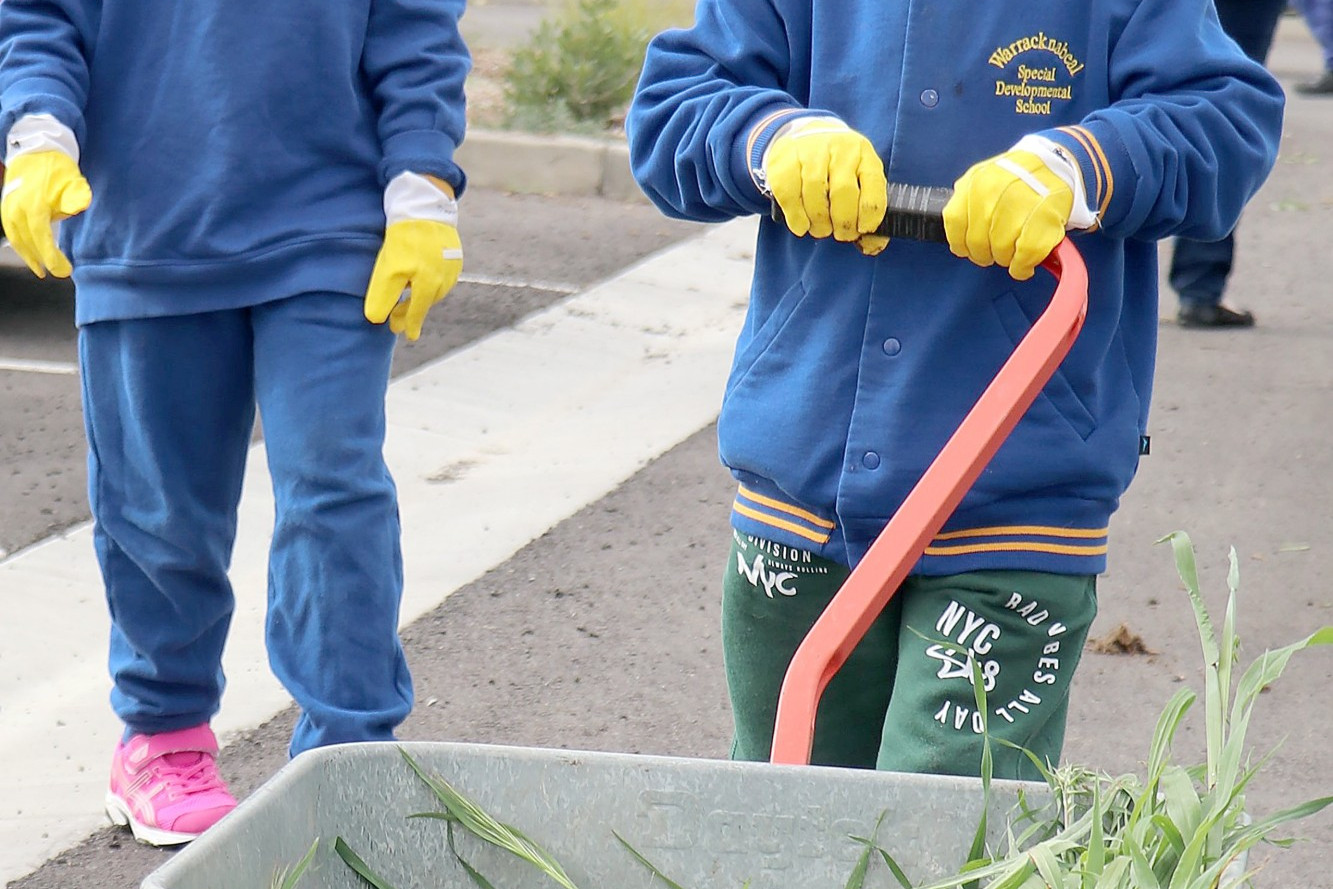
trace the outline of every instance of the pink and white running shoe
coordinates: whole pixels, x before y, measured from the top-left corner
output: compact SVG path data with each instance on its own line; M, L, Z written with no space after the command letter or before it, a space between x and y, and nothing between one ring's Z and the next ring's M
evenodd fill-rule
M129 827L137 841L155 846L179 845L193 840L238 805L219 775L216 765L218 743L209 726L204 724L192 728L150 735L138 734L118 744L113 757L109 790L106 797L106 811L113 824Z

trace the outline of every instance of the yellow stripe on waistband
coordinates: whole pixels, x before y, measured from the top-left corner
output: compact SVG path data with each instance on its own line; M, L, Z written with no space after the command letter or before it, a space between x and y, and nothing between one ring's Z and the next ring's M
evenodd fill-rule
M1108 550L1108 544L1083 546L1039 543L1035 542L1008 541L985 544L978 544L955 546L928 546L925 551L925 555L940 556L952 556L991 552L1035 552L1075 556L1089 556L1104 555Z
M737 501L732 507L737 513L767 525L784 530L821 545L828 542L830 534L820 534L794 522L790 522L747 507Z
M1109 532L1109 526L1098 529L1075 529L1050 526L1017 525L1013 526L993 526L949 532L937 535L935 540L953 540L965 538L999 536L1039 536L1082 539L1105 538Z
M740 495L747 499L759 504L788 514L804 520L819 527L831 530L836 527L834 523L798 507L752 492L742 485L738 488Z

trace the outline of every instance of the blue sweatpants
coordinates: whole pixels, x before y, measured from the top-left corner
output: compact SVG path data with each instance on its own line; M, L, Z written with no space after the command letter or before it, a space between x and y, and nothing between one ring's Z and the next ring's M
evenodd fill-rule
M412 684L397 631L403 577L396 491L383 458L386 392L395 337L386 328L365 322L359 297L315 292L229 311L87 324L80 331L79 344L95 542L112 622L109 665L113 680L112 705L130 733L170 731L207 722L218 711L224 684L220 660L235 604L228 576L244 469L258 404L276 504L268 574L266 638L271 668L302 709L289 752L348 741L389 740L412 707Z

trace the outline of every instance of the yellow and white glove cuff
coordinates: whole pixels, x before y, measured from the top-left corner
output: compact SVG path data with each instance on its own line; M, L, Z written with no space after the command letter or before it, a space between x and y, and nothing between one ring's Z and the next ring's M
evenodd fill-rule
M387 225L409 220L427 220L439 222L458 227L458 205L456 199L440 189L426 177L412 172L403 172L394 177L388 184L385 191L383 201Z
M1016 143L1011 150L1020 150L1028 152L1041 159L1048 169L1066 183L1072 191L1074 200L1066 230L1081 231L1096 228L1099 223L1097 215L1089 206L1080 168L1064 146L1042 136L1029 134ZM1044 197L1048 190L1029 172L1002 158L996 162L1024 181L1036 192Z
M767 170L768 158L773 146L784 137L796 138L800 136L846 132L850 130L847 124L837 117L816 115L799 117L783 125L776 131L763 152L760 168Z
M63 152L78 164L80 151L74 132L50 114L24 115L14 123L6 137L4 161L8 165L15 157L39 151L57 150Z

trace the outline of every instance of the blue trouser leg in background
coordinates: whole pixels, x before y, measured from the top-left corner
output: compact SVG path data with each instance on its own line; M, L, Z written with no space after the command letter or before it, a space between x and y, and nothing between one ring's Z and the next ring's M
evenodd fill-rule
M1169 274L1169 284L1177 294L1182 305L1216 305L1221 302L1234 261L1235 240L1234 232L1217 241L1196 241L1183 238L1176 239ZM1265 62L1272 44L1277 24L1287 0L1216 0L1216 7L1223 28L1249 57L1261 63Z
M1298 8L1311 32L1321 47L1326 71L1333 71L1333 4L1327 0L1296 0L1294 5Z
M1176 238L1169 273L1169 284L1177 294L1181 305L1216 305L1221 303L1228 278L1233 266L1235 242L1233 233L1218 241L1199 241L1182 238Z
M236 511L257 398L275 491L276 519L270 557L267 638L272 668L302 708L290 752L341 741L390 739L412 706L411 684L397 632L402 573L395 488L382 458L384 403L394 339L385 327L366 324L359 299L337 294L305 294L243 310L89 325L81 333L95 536L113 621L110 663L114 683L113 706L131 731L159 732L206 722L218 709L222 686L220 657L234 603L226 574L235 532Z
M256 391L277 506L270 561L267 639L271 667L302 709L291 744L292 755L314 747L349 741L389 740L412 707L412 683L397 633L403 579L396 491L382 454L385 431L385 399L395 338L385 325L371 326L363 319L361 300L337 295L307 295L254 307Z

